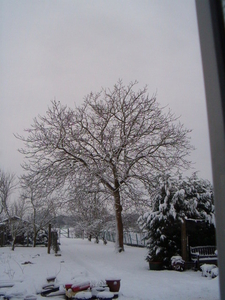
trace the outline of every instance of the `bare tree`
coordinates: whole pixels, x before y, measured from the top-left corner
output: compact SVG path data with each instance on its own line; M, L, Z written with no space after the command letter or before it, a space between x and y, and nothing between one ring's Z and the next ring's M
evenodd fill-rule
M14 250L15 246L16 237L20 234L24 232L24 228L25 228L24 224L23 217L25 213L25 203L20 199L16 201L11 201L10 203L10 198L11 194L15 191L18 186L15 175L13 174L7 173L1 170L0 171L0 214L3 213L6 218L9 232L10 232L12 239L12 250Z
M4 210L6 214L7 212L7 207L10 196L15 189L16 187L16 179L14 174L7 173L0 169L0 216Z
M39 185L51 184L55 187L63 186L68 179L71 183L75 177L86 174L91 175L110 196L110 199L114 205L117 228L117 251L123 251L123 234L122 211L124 199L124 195L130 195L130 202L133 198L131 192L136 190L143 191L151 186L153 176L160 172L175 171L189 167L190 163L187 158L192 148L188 135L190 131L185 128L170 111L163 113L163 109L159 107L155 96L149 97L146 87L135 91L137 82L131 83L126 87L120 80L112 90L104 89L98 94L91 93L86 97L82 106L73 110L55 101L52 102L52 107L48 108L46 116L40 116L36 118L27 133L27 137L16 136L25 143L25 147L19 151L26 156L27 161L24 165L24 169L27 170L27 176L34 178Z
M76 188L76 191L72 190L69 192L73 194L73 198L75 194L76 199L72 198L68 201L69 214L76 216L76 221L75 230L80 228L88 235L89 241L93 236L98 242L101 231L104 229L109 214L105 206L105 197L96 191L92 191L88 189L83 186L79 192Z
M11 205L7 207L7 211L8 223L7 221L9 231L11 235L12 239L12 248L11 248L14 252L16 239L19 235L22 235L28 231L28 223L24 221L24 217L26 212L25 202L21 199L17 201L14 201Z
M33 232L33 247L37 246L36 245L38 233L46 227L50 223L55 219L57 213L57 209L58 209L60 205L55 197L48 195L47 189L41 189L31 183L33 182L26 180L22 175L21 180L22 193L21 198L26 202L28 214L27 220L32 224Z

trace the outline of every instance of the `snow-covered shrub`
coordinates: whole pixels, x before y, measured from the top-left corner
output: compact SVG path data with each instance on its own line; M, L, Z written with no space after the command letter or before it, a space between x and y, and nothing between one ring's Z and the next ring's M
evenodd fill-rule
M200 268L202 271L202 276L205 277L212 277L211 273L212 273L212 270L216 269L217 269L218 269L216 265L212 264L202 264L204 265L200 266ZM216 270L215 271L214 273L213 271L213 274L216 274ZM214 277L216 277L215 275Z
M148 254L146 258L147 261L163 261L165 266L169 266L171 257L176 254L179 254L179 249L177 246L179 243L180 236L177 235L177 231L179 231L180 223L177 219L176 212L174 209L173 202L172 203L173 196L177 191L176 182L168 179L168 180L162 183L158 191L153 200L153 210L144 214L143 216L139 218L139 223L142 228L146 230L147 246L148 250Z
M208 238L213 236L215 240L215 236L214 223L215 225L213 198L212 185L207 181L196 178L198 177L194 173L191 177L185 180L180 178L181 179L172 178L169 176L162 176L159 181L158 190L156 190L152 199L152 210L139 217L139 225L142 230L146 232L146 236L148 252L146 259L148 261L163 261L165 267L170 267L170 260L172 256L181 254L181 224L183 220L188 218L204 220L206 225L202 230L201 234L198 238L198 241L203 245L208 244L202 240L205 236ZM210 233L211 234L204 234L213 228L214 235Z
M211 272L211 277L214 278L218 276L219 274L219 269L220 268L216 267L212 269Z
M171 263L172 269L176 270L177 271L183 271L185 266L185 262L182 258L182 257L178 255L179 256L175 256L171 257Z

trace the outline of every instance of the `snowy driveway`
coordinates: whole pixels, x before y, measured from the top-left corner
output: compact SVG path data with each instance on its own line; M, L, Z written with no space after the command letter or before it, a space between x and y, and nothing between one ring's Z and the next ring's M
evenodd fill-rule
M57 276L57 283L61 285L66 283L70 283L76 280L90 281L93 285L105 280L108 277L115 277L121 279L121 286L119 299L124 300L191 300L219 300L218 283L218 279L205 278L201 276L201 272L187 271L182 273L174 271L149 271L147 262L145 261L146 249L126 246L124 253L115 253L113 243L109 243L105 245L101 242L98 244L86 240L61 238L61 256L55 256L53 253L49 255L46 248L27 248L17 247L14 252L7 248L0 248L0 280L7 280L11 279L20 281L9 291L20 292L27 294L35 293L40 291L42 285L46 283L46 278L50 276ZM53 299L63 299L59 297ZM39 299L45 299L40 296ZM30 262L26 264L22 263Z

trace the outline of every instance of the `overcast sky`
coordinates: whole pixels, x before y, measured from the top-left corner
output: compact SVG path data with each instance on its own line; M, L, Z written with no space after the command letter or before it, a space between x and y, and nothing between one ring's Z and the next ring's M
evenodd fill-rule
M101 87L112 87L121 78L126 86L131 81L138 80L140 88L147 84L150 95L157 92L157 100L163 106L167 105L180 119L186 128L193 129L191 136L192 143L196 148L190 159L195 163L194 168L188 175L197 170L201 178L212 180L207 118L197 21L194 0L87 0L0 0L0 168L8 172L12 172L18 175L22 173L21 163L24 157L16 150L23 145L13 135L13 133L23 134L23 130L30 127L32 121L38 114L44 115L51 101L55 99L71 107L81 104L85 95L100 91Z

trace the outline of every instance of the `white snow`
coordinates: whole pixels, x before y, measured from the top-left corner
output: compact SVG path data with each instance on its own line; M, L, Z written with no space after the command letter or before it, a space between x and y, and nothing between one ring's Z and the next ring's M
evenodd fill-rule
M211 277L214 278L218 276L219 274L219 269L220 268L216 267L212 269L211 272Z
M219 273L215 270L214 272L213 270L216 269L218 269L216 265L212 264L204 264L200 267L202 271L202 276L208 277L210 276L212 277L211 273L213 271L214 276L215 274L216 276L216 272L217 274Z
M171 263L172 265L176 263L184 263L184 262L182 258L183 257L176 255L178 256L175 256L171 257Z
M101 292L96 296L100 299L112 299L114 296L115 295L111 292Z
M92 293L90 292L80 291L82 292L78 292L76 295L76 299L83 299L81 300L86 299L91 299L92 297Z
M23 299L29 295L33 295L40 291L43 285L48 284L46 278L52 276L56 276L56 285L60 285L61 291L64 284L74 283L78 281L89 282L93 285L104 283L106 278L121 278L119 296L119 300L170 300L185 300L190 299L194 300L198 299L207 300L219 300L219 287L218 278L203 277L201 271L195 272L191 270L182 272L172 271L150 271L145 260L148 249L125 246L125 253L117 253L114 249L114 244L109 242L105 245L102 243L97 244L86 240L76 239L61 238L61 243L60 250L61 256L55 256L54 253L47 254L47 248L43 247L30 248L22 247L16 247L14 252L8 247L0 247L0 282L16 282L13 287L0 288L0 293L7 290L7 294L23 295ZM55 296L51 299L64 299L64 296ZM36 299L46 299L39 294ZM22 265L27 261L32 263Z

